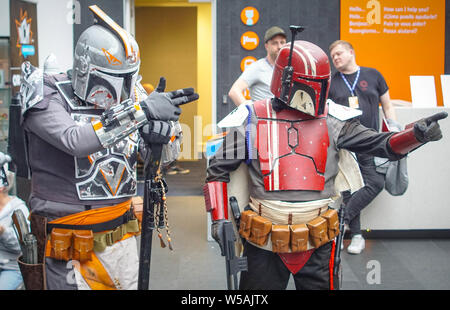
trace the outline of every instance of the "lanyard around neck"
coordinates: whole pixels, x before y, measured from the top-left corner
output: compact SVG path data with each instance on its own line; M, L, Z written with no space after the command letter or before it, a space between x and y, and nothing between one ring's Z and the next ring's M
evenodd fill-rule
M358 67L357 74L352 86L351 87L348 81L345 77L343 73L341 71L340 73L341 77L344 81L350 91L352 96L354 96L354 91L356 87L359 78L360 72L360 67Z

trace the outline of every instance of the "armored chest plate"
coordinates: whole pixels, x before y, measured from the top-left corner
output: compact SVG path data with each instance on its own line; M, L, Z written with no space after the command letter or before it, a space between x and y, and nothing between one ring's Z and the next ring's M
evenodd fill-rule
M136 173L138 142L138 133L134 132L111 147L82 158L75 157L75 170L76 186L79 198L82 200L90 200L107 199L134 196L137 190L136 181ZM83 125L99 118L101 116L81 113L71 113L72 117L78 125Z
M329 141L326 117L314 118L300 112L289 110L284 110L280 112L275 112L268 101L255 102L255 112L258 120L257 125L257 139L256 144L260 166L264 179L265 191L302 190L309 190L320 191L324 189L325 177L324 178Z

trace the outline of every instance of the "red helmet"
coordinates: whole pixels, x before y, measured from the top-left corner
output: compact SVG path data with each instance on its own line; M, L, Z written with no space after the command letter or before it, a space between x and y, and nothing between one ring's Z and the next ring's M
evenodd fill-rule
M280 51L276 60L271 83L271 91L277 99L290 107L305 113L316 117L324 113L325 106L328 95L330 80L330 66L328 57L324 51L315 44L305 41L298 40L294 42L290 67L289 66L290 47L292 43L287 43Z

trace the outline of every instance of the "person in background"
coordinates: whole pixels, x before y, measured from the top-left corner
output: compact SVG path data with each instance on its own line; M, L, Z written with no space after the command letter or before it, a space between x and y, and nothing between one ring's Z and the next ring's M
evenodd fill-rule
M27 219L29 215L29 211L24 201L17 197L9 195L9 190L12 188L14 180L14 174L10 172L3 166L5 161L1 159L8 158L4 154L0 152L0 163L3 167L1 172L0 183L0 290L15 290L22 284L23 280L17 261L17 259L21 254L21 249L16 235L14 230L13 223L11 218L15 210L21 210Z
M274 63L281 48L286 42L286 34L282 28L274 26L267 30L264 37L265 47L267 53L266 57L260 59L248 66L232 86L228 94L237 107L248 100L243 96L243 91L248 88L250 92L251 101L256 101L274 97L270 90L270 84L272 76Z
M337 71L332 77L330 87L329 98L339 104L362 110L362 114L360 117L361 124L369 128L379 131L380 127L379 120L379 105L381 104L385 119L396 120L396 116L395 111L390 100L389 89L387 84L380 72L373 68L359 66L356 61L355 51L351 43L341 40L337 40L328 47L333 64ZM360 254L365 247L365 241L361 233L360 220L360 212L371 203L376 196L383 190L385 182L384 175L377 172L373 156L364 154L356 154L362 176L364 180L365 186L351 195L347 191L344 195L344 202L346 206L345 217L346 228L350 230L352 238L350 244L347 249L348 253L355 254Z

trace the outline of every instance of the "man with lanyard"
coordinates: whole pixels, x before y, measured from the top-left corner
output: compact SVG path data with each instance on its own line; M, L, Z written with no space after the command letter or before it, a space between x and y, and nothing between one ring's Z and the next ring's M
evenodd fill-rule
M330 54L333 64L338 71L332 76L329 94L329 98L336 103L353 108L361 109L363 113L360 117L361 124L369 128L379 131L380 126L379 121L379 104L381 103L384 115L386 119L396 120L395 111L390 101L389 89L384 78L376 69L358 66L355 59L355 52L353 46L348 42L341 40L337 40L331 44L329 48ZM379 173L375 169L375 165L373 156L361 154L356 154L361 172L364 179L365 186L351 196L348 192L344 197L344 201L346 204L346 211L345 222L347 227L351 232L352 240L347 250L350 254L360 254L365 247L365 241L361 234L360 221L360 212L384 189L384 175Z
M243 94L243 91L248 88L250 92L251 101L261 100L273 97L272 93L270 91L270 85L274 63L280 49L286 42L286 35L283 29L276 26L273 26L267 30L264 37L265 47L267 54L266 58L262 58L248 66L232 86L229 92L229 96L237 106L247 101Z

